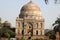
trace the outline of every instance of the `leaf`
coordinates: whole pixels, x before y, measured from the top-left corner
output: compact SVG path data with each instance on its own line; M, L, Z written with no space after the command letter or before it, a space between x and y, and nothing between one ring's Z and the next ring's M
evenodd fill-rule
M48 0L45 0L45 4L49 3L48 2Z

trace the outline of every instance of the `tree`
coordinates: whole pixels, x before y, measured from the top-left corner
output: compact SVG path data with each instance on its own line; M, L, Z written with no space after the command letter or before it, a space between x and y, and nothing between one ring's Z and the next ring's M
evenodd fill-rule
M48 2L48 0L45 0L45 4L49 3Z
M0 40L1 40L1 37L3 33L1 29L0 30Z
M0 19L0 26L1 24L1 17Z
M52 30L50 30L44 34L47 36L49 36L49 38L55 40L55 32Z
M56 23L53 23L54 28L52 29L56 32L60 32L60 18L56 18L58 19L54 22Z
M8 29L6 29L4 33L5 37L8 37L6 38L10 39L10 37L14 37L15 35L15 34L12 30Z
M3 31L7 34L10 34L10 37L15 37L15 33L14 30L11 30L13 29L9 27L11 27L11 23L7 21L6 20L3 24ZM5 30L6 31L4 31L4 30Z
M59 4L60 2L60 0L54 0L55 5L56 4ZM44 0L45 4L48 4L49 2L49 0Z
M9 39L12 37L15 37L16 34L14 34L16 33L6 27L3 27L0 31L0 37L5 37Z
M0 17L0 28L2 28L2 24L1 19Z
M5 31L4 35L6 35L4 36L8 38L8 40L10 39L10 36L9 31Z

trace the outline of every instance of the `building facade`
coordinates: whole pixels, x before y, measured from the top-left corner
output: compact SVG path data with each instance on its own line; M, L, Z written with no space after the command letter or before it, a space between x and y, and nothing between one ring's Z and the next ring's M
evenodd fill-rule
M42 16L40 8L31 1L29 2L22 7L20 11L19 17L17 17L16 22L16 31L15 29L16 33L16 38L20 38L18 39L25 38L41 38L44 34L44 20Z

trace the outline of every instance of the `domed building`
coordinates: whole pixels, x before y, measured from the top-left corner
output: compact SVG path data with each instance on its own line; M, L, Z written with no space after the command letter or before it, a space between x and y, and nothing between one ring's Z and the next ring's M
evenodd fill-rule
M43 38L44 32L44 20L42 16L40 8L31 1L29 2L22 7L20 11L19 17L17 17L16 22L16 38L21 39L21 38L25 38L27 39L30 38L28 39L33 38L34 39L39 38Z
M3 24L3 26L8 27L12 26L10 25L12 24L8 21L5 21Z

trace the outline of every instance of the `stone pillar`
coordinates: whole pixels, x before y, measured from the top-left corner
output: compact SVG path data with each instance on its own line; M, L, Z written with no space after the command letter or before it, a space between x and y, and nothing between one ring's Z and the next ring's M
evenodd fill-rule
M56 32L56 40L59 40L59 32Z

